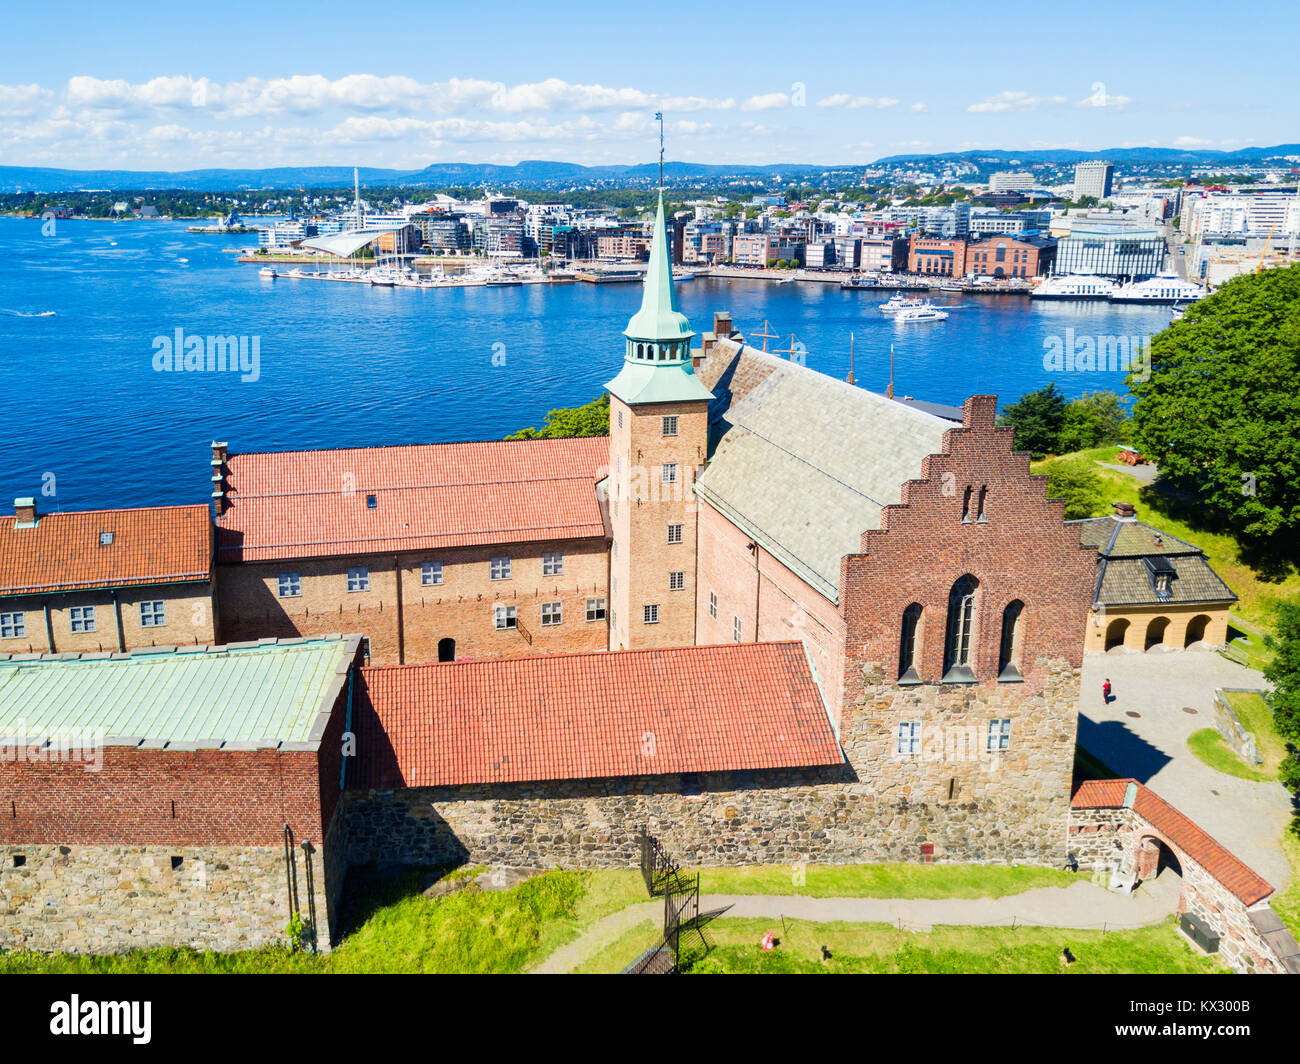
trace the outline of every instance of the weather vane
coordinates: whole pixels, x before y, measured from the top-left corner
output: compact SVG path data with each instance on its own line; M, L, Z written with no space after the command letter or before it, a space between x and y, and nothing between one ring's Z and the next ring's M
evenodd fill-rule
M663 187L664 151L663 112L655 112L655 118L659 123L659 139L660 143L659 162L659 186L661 192Z

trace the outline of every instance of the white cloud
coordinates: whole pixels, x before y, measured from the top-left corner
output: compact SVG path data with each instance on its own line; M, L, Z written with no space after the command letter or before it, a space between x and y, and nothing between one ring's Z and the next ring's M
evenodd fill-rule
M0 115L17 117L33 115L47 108L53 100L54 95L51 91L35 84L25 85L0 85Z
M1178 136L1174 142L1175 146L1184 147L1195 147L1212 145L1213 141L1209 139L1201 138L1190 136Z
M1068 99L1064 96L1036 97L1021 91L1006 91L993 96L986 97L984 101L969 105L966 111L977 113L999 113L1013 111L1022 112L1036 109L1041 106L1050 104L1057 105L1067 103Z
M850 109L869 108L883 109L896 106L901 102L897 99L884 97L853 96L843 93L839 93L827 97L817 102L817 106L824 108L846 108Z
M916 113L925 113L928 109L926 104L922 102L918 102L911 105L910 110Z
M741 107L742 111L760 111L784 108L790 106L791 101L789 95L779 92L752 96L745 100Z

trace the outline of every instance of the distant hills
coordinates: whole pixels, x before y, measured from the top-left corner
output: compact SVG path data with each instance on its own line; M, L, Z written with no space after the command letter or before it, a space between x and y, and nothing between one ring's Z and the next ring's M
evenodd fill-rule
M284 167L261 169L209 169L182 171L76 170L0 165L0 192L56 192L94 189L133 190L160 188L212 191L350 186L354 178L351 166ZM490 184L495 187L562 187L602 183L646 184L657 178L658 164L588 166L560 161L530 160L511 165L438 163L416 170L360 168L360 182L366 186L445 186ZM980 150L938 154L891 155L868 165L913 164L921 168L947 162L967 162L983 173L1013 165L1068 164L1082 159L1104 158L1117 163L1187 164L1194 165L1257 163L1300 155L1300 143L1252 148L1230 151L1149 147L1084 151L1060 149L1038 150ZM664 165L667 179L678 182L750 178L765 180L777 175L792 178L831 171L860 172L865 164L802 164L736 165L671 162Z

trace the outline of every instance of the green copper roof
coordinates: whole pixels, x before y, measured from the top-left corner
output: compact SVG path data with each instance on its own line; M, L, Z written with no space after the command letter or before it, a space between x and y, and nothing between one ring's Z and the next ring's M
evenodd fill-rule
M609 392L630 405L641 403L710 400L714 397L694 373L689 361L657 364L627 360L616 377L605 386Z
M0 658L0 744L16 739L64 741L98 732L109 744L191 748L279 746L290 744L312 749L318 746L329 711L347 679L347 670L355 655L358 636L261 642L250 646L149 649L121 655L100 654L65 657Z
M651 249L644 284L641 309L629 320L625 333L628 338L652 340L684 338L693 335L687 318L677 310L674 296L662 194L661 190L659 197Z

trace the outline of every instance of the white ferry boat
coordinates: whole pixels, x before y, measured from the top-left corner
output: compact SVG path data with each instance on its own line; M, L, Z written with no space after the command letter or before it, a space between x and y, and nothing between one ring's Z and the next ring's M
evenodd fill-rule
M897 292L878 308L882 314L898 314L900 311L918 309L929 304L928 301L915 298L906 298L901 292Z
M945 320L949 317L948 313L941 310L926 301L919 306L905 307L895 313L894 318L895 323L903 323L937 321Z
M1119 288L1114 282L1100 276L1067 274L1049 278L1029 293L1031 299L1075 300L1086 299L1109 299Z
M1130 283L1120 286L1109 298L1111 302L1122 303L1147 303L1171 305L1196 301L1204 297L1206 291L1199 285L1183 280L1174 273L1156 275L1144 281Z

